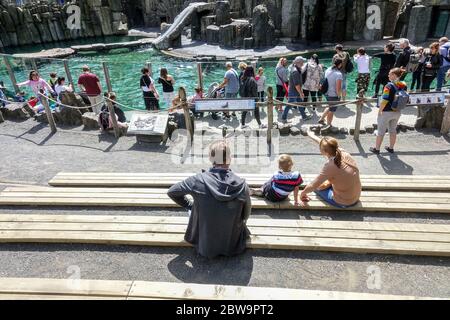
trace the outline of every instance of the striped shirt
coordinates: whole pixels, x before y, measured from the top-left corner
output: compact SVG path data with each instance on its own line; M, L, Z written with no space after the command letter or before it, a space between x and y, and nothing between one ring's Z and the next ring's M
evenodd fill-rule
M269 191L269 196L274 196L279 199L284 199L288 197L290 193L294 191L294 189L302 184L303 180L299 172L287 172L277 171L273 176L271 180L271 188Z

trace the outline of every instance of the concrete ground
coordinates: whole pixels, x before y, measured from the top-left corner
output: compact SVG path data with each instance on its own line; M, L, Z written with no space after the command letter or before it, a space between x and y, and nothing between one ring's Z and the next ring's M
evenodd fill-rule
M66 278L71 275L72 266L79 266L82 279L138 280L205 283L364 292L439 297L450 297L450 258L292 251L250 250L236 258L221 258L210 261L197 256L191 248L159 248L128 246L0 244L0 277L33 277ZM207 167L206 163L189 164L188 158L182 158L176 150L176 143L171 143L167 146L144 144L137 144L135 137L122 137L117 141L110 135L99 135L95 132L85 132L78 128L67 128L51 136L48 126L29 120L23 122L7 122L0 124L0 190L6 186L20 183L45 185L59 171L156 172L196 172ZM362 174L440 175L450 173L450 139L435 132L411 132L400 134L396 155L386 155L376 156L368 153L369 147L373 145L374 139L373 135L362 135L360 143L356 143L350 138L339 137L342 147L352 153L359 164ZM308 212L258 211L253 213L256 218L321 219L332 220L405 222L450 224L450 216L442 214L423 214ZM31 214L184 215L182 210L107 208L71 208L1 207L0 213ZM316 146L308 137L279 137L277 144L279 152L293 154L297 169L305 173L318 173L324 162ZM276 158L267 158L267 163L261 165L260 158L249 157L244 160L238 158L232 169L242 173L257 173L274 171ZM379 287L371 285L373 279L370 275L373 269L378 270L381 281ZM207 139L217 139L214 134Z

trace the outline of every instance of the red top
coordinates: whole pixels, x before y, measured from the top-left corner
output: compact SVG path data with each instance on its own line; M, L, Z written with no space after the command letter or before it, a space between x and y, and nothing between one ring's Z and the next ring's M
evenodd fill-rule
M89 73L84 73L79 77L78 84L82 84L85 89L88 96L96 96L101 94L101 91L97 83L101 81L99 79L95 74Z

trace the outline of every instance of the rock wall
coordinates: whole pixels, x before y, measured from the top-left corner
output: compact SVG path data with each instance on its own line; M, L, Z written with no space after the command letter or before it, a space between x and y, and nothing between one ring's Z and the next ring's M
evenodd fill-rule
M126 35L128 32L127 18L123 11L121 0L83 0L73 1L62 6L55 4L50 4L42 2L30 4L20 7L11 6L4 0L0 0L0 49L4 47L53 42L98 36L119 35ZM67 13L67 7L71 4L75 4L81 7L81 29L77 30L69 30L67 26L67 20L69 16Z

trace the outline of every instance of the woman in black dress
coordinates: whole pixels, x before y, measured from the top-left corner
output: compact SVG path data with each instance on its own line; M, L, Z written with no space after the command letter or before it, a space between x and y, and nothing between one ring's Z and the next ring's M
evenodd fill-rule
M394 67L396 60L396 56L394 52L395 48L393 44L390 43L385 46L383 53L374 54L373 57L381 59L381 63L378 74L375 80L375 84L376 86L374 98L378 97L381 85L385 86L389 81L389 74L390 70Z

